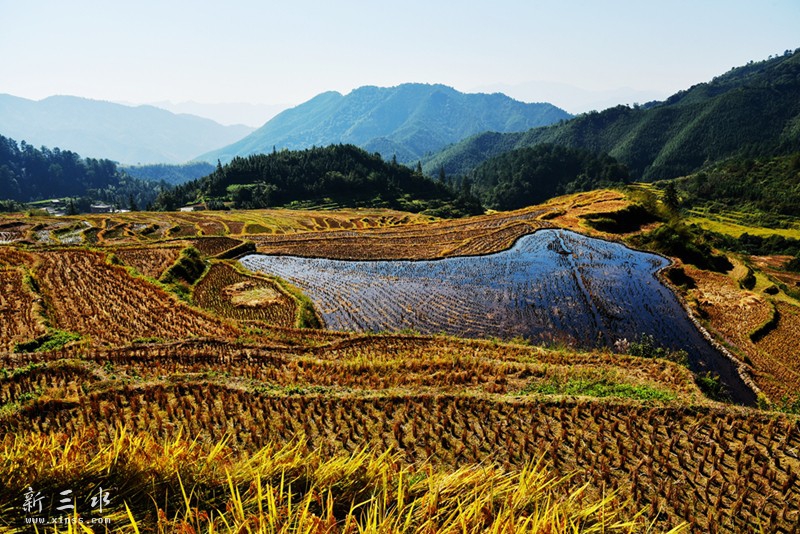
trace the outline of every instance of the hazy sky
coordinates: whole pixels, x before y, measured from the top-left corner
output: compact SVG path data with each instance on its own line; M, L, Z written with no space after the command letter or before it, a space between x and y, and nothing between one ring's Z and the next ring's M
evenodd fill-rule
M735 66L800 47L800 0L695 0L691 1L565 0L461 0L457 1L409 0L389 2L348 0L212 1L139 0L134 2L74 0L66 1L0 0L0 92L33 99L59 94L136 103L164 101L229 102L296 105L327 89L345 93L361 85L391 86L410 81L448 84L462 91L503 89L520 100L537 101L537 86L545 97L559 94L551 83L564 84L600 95L621 88L665 96L726 71Z

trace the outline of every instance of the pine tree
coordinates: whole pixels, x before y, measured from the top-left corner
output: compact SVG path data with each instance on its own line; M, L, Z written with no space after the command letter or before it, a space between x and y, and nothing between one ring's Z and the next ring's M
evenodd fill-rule
M669 182L665 187L663 201L665 205L669 210L674 212L678 207L680 202L677 191L673 182Z

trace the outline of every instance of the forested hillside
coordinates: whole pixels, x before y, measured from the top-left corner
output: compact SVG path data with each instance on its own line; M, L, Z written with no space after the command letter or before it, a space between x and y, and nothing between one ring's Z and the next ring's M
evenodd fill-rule
M742 211L752 211L800 217L800 151L789 155L770 158L745 159L733 159L698 172L678 181L677 185L687 203L705 203L712 207Z
M133 178L120 171L115 162L105 159L83 158L71 151L43 147L38 149L24 142L18 145L15 140L0 136L0 200L10 200L26 202L52 198L72 197L86 201L93 200L109 202L128 209L132 203L142 208L151 203L166 184L147 182Z
M486 159L510 150L548 143L609 154L628 167L634 180L653 180L677 177L691 173L709 164L733 157L759 157L786 154L800 149L800 51L787 52L782 56L736 68L706 83L699 84L676 94L665 101L634 107L620 106L600 112L591 112L569 121L520 133L501 134L485 133L456 144L427 159L424 166L426 173L434 174L443 167L447 174L465 175Z
M219 159L226 163L234 157L269 152L274 148L295 150L340 143L354 144L370 152L377 152L387 159L395 157L401 162L414 163L427 154L472 135L486 131L513 132L554 123L572 116L551 104L519 102L501 94L464 94L448 86L410 83L388 88L368 86L359 88L346 95L335 92L323 93L300 105L276 116L259 129L240 141L221 149L199 156L200 160L215 162Z
M538 203L561 194L588 190L615 185L620 185L629 181L628 169L609 156L595 154L588 151L547 144L514 150L489 159L472 172L468 178L473 193L486 207L502 210L516 209Z
M185 204L198 201L227 203L239 208L262 208L288 205L299 202L308 202L350 207L359 206L398 208L414 212L426 211L432 214L452 216L480 213L482 209L479 203L468 195L456 195L445 183L435 182L415 171L394 161L387 163L377 156L352 145L332 145L324 148L315 148L299 151L275 151L267 155L253 155L245 158L237 157L227 165L220 165L207 177L184 184L161 194L155 205L157 209L174 209Z

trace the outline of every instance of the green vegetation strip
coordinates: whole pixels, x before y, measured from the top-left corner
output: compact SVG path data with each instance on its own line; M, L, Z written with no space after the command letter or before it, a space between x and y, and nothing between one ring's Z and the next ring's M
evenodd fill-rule
M554 379L546 383L530 383L520 394L527 394L536 393L548 395L567 395L601 397L618 397L645 400L670 401L676 398L675 394L644 385L635 385L624 383L616 383L603 379L598 380L571 378L564 382Z
M747 268L747 272L743 278L739 282L740 287L744 289L752 290L755 286L757 282L754 272L752 268L748 266Z
M230 259L235 258L241 255L255 253L257 252L255 243L251 241L245 241L238 245L237 245L214 256L217 259Z
M300 289L285 280L278 277L269 277L274 280L276 284L293 298L294 298L297 304L296 323L296 328L322 328L323 326L319 316L316 312L313 303L310 298L303 293Z
M183 250L178 259L161 276L158 281L168 291L175 293L178 297L187 302L191 302L191 291L194 286L203 276L209 267L204 260L202 254L195 248L190 246Z
M51 331L30 341L15 344L13 351L17 353L37 352L41 352L60 349L69 343L80 339L81 335L76 333L57 330L51 330Z
M800 230L793 228L768 228L722 221L713 219L708 217L692 216L686 218L686 223L690 225L695 224L707 230L718 233L732 236L737 238L746 233L752 236L768 237L776 235L791 239L800 239Z
M188 247L181 252L179 259L162 274L160 281L167 284L184 283L190 285L200 279L206 269L201 253L193 247Z
M753 330L749 335L750 338L753 343L757 343L777 327L780 319L780 314L774 304L775 303L770 303L771 307L771 313L769 318Z

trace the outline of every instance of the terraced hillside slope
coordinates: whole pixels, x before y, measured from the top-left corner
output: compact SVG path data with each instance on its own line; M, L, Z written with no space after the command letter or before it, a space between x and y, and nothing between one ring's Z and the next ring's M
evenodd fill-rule
M76 492L74 515L95 531L116 531L275 532L299 529L308 532L383 532L590 531L791 532L799 527L800 420L794 415L770 410L772 368L755 360L739 367L762 390L763 408L740 407L711 399L713 379L696 375L656 347L633 342L614 351L532 346L522 343L402 334L369 335L309 328L318 317L305 296L281 280L246 271L230 258L252 251L309 256L420 259L497 252L537 229L559 227L618 241L658 226L654 221L616 234L596 229L630 211L631 197L618 191L600 191L556 199L542 206L454 221L383 211L138 213L52 218L3 216L0 225L6 244L0 246L1 287L0 456L0 525L23 533L31 527L25 518L58 516L53 499L68 488ZM41 513L23 510L27 489L50 497ZM111 492L107 508L101 515L90 501L100 491ZM111 521L102 529L88 524L93 517ZM684 272L700 281L704 275L684 265ZM787 335L780 320L770 334ZM694 307L689 289L679 289Z

